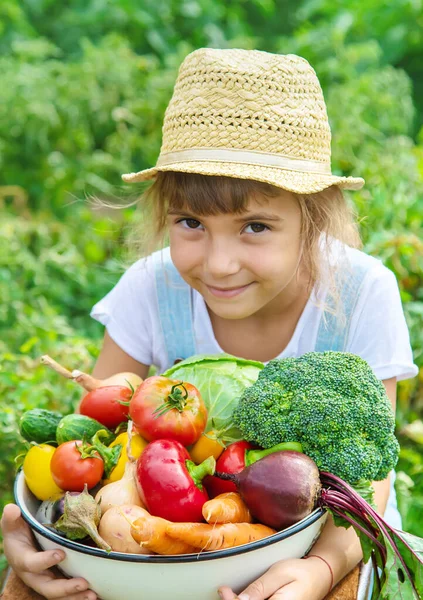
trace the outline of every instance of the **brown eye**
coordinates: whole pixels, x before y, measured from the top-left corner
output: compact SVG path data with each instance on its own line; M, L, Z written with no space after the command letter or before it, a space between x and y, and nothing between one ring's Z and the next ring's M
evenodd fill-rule
M185 219L185 221L188 227L193 229L198 228L199 224L200 225L199 221L189 218L191 219Z
M177 223L180 223L186 228L194 229L198 229L201 224L198 220L191 218L185 218L177 221Z
M246 231L249 227L250 228L252 233L261 233L269 229L270 228L261 223L252 223L246 226ZM250 233L250 231L247 231L247 233Z

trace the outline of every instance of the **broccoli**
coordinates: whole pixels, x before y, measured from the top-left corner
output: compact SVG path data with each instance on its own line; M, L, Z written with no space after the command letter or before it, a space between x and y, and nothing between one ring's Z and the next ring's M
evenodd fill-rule
M234 412L234 422L246 440L267 448L282 442L297 441L302 444L304 453L313 459L320 470L331 472L353 485L362 480L383 480L398 461L399 445L395 436L395 416L383 384L377 379L368 363L358 356L350 353L329 351L331 352L311 352L296 358L275 359L269 362L260 373L256 382L244 391Z

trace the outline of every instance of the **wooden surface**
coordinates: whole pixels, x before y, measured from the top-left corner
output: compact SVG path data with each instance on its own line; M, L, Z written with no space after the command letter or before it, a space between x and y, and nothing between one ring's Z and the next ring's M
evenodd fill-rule
M326 598L325 600L356 600L357 596L360 569L358 565L354 570L349 573L345 578L338 583L338 584Z

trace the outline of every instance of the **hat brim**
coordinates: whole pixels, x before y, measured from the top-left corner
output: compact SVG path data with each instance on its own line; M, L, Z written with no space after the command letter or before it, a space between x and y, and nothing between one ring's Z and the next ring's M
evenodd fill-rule
M193 161L191 162L181 162L153 168L134 173L122 175L123 181L127 183L143 182L153 179L157 173L169 171L191 173L213 176L223 176L244 179L249 179L267 183L294 193L303 194L311 194L320 192L333 185L345 190L357 190L362 188L365 182L361 177L345 177L315 173L310 173L265 166L240 163L227 163L207 161L208 162Z

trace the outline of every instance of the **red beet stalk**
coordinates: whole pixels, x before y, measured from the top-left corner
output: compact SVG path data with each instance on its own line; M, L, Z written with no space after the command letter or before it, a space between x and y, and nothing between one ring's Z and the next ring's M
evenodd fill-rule
M409 580L416 598L421 598L413 577L394 538L399 535L350 485L335 475L325 472L320 472L320 479L323 486L318 504L349 523L372 541L374 548L380 552L380 565L384 570L387 559L387 545L394 552L401 564L404 576ZM406 538L399 536L401 541L417 562L423 567L423 559L407 542ZM377 562L373 559L373 566L377 578Z

